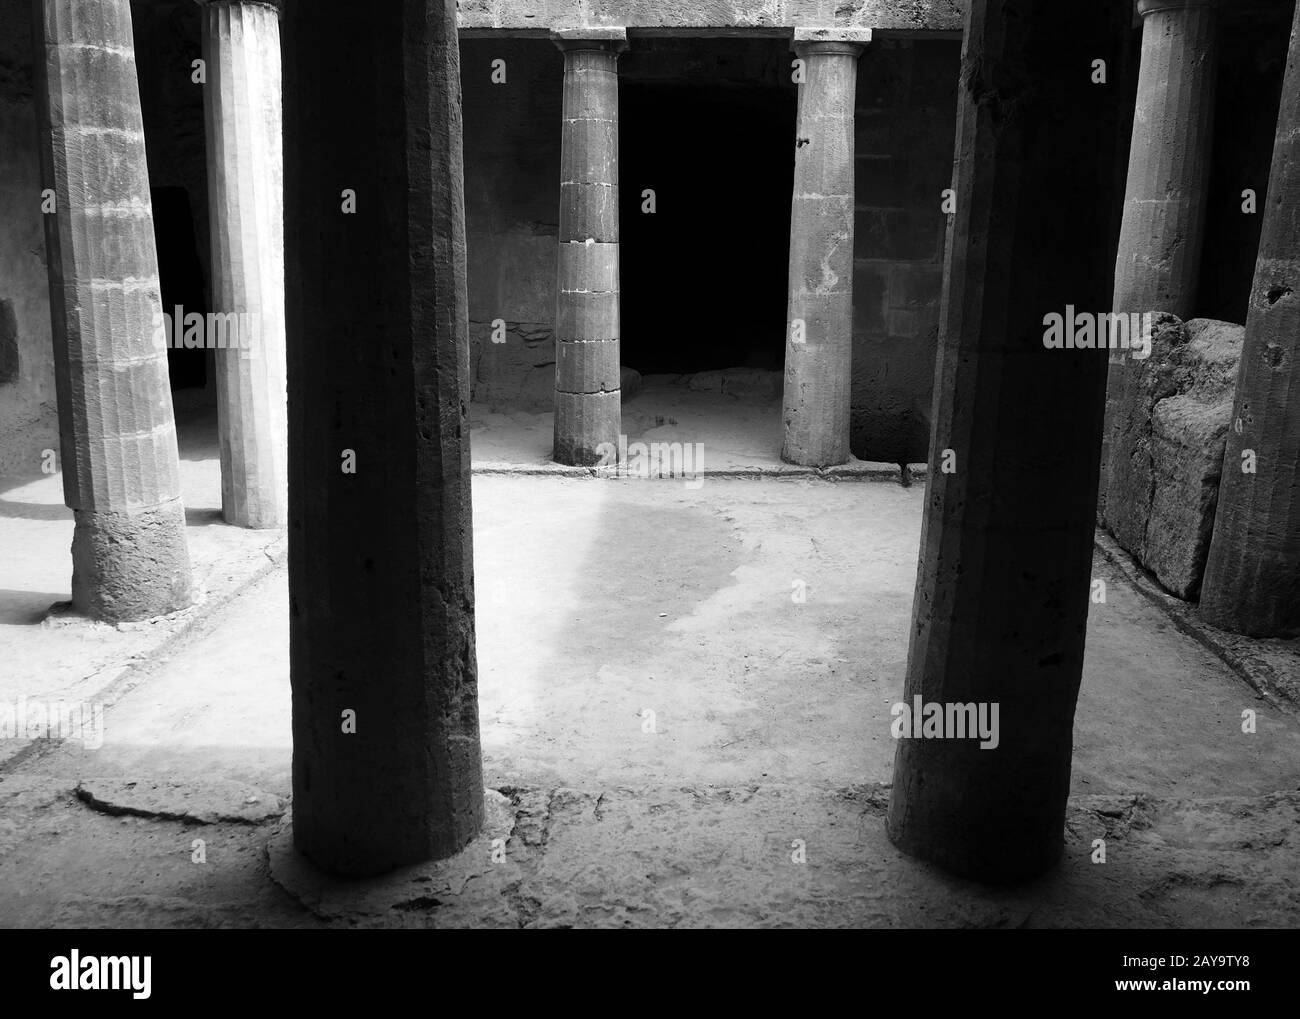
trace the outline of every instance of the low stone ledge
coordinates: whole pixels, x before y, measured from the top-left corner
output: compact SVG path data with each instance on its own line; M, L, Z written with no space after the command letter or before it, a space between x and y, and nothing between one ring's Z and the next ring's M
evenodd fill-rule
M1300 714L1300 640L1258 639L1229 633L1205 624L1196 613L1195 605L1169 594L1109 533L1099 528L1095 535L1095 546L1136 590L1168 615L1178 630L1191 637L1215 655L1272 705L1293 714Z

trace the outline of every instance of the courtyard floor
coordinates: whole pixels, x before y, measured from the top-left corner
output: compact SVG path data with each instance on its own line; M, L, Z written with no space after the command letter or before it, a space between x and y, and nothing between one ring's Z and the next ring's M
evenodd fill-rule
M1094 574L1107 581L1107 599L1091 609L1064 862L1054 875L1012 891L957 881L899 854L883 834L893 756L889 708L901 695L925 485L813 477L647 480L476 474L473 487L481 726L490 823L483 837L455 860L352 886L319 878L286 850L290 769L287 582L279 536L227 529L214 514L215 445L199 420L183 443L195 557L211 595L184 620L124 629L43 617L42 606L66 596L71 521L55 476L0 487L0 535L8 570L0 617L0 697L98 698L107 704L102 746L13 740L0 771L0 926L562 926L1300 926L1300 723L1268 703L1098 556ZM478 416L475 462L503 463L510 431L548 430L549 420ZM1244 710L1257 711L1256 732L1242 733Z

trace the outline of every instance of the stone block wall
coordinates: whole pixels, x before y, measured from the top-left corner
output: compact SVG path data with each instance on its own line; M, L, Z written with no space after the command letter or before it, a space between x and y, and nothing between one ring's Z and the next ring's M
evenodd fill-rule
M942 210L942 192L951 185L955 134L960 44L959 40L884 40L872 45L860 60L857 95L853 380L850 447L859 459L905 463L926 461L928 454L933 373L938 334L947 217Z

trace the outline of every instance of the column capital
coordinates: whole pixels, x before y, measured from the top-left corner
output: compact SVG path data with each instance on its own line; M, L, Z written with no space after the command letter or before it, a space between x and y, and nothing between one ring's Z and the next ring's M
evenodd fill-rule
M595 27L593 28L559 29L550 31L550 39L563 51L584 50L593 50L620 53L629 49L626 29L621 27Z
M1136 8L1138 17L1143 18L1151 14L1166 11L1199 8L1217 8L1220 0L1137 0Z
M797 27L794 31L792 47L798 54L837 55L857 56L872 39L873 31L869 28L818 27Z
M272 8L279 13L283 12L285 0L193 0L199 7L216 6L221 4L245 6L263 6Z

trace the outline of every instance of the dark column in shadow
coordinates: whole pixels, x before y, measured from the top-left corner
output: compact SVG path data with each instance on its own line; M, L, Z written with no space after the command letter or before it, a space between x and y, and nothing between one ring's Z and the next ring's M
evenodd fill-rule
M286 268L290 443L290 650L293 709L294 844L311 862L337 875L370 875L459 851L481 829L483 796L477 713L468 438L468 355L460 88L454 0L403 0L360 9L347 0L287 4L284 21Z
M959 874L988 881L1015 881L1041 874L1060 858L1071 762L1073 721L1083 662L1107 359L1105 350L1047 348L1045 319L1068 308L1100 315L1110 305L1113 259L1109 231L1121 90L1115 80L1094 84L1094 60L1115 67L1132 9L1124 0L972 0L968 14L960 82L955 186L957 207L950 237L935 392L932 457L904 699L907 705L983 704L997 741L955 737L955 710L937 727L915 717L899 742L888 822L890 837L902 849Z
M1201 614L1215 626L1257 636L1294 636L1300 633L1300 371L1296 368L1300 352L1300 9L1297 5L1284 81L1258 256L1237 383L1232 427L1228 432L1218 507L1201 597Z

